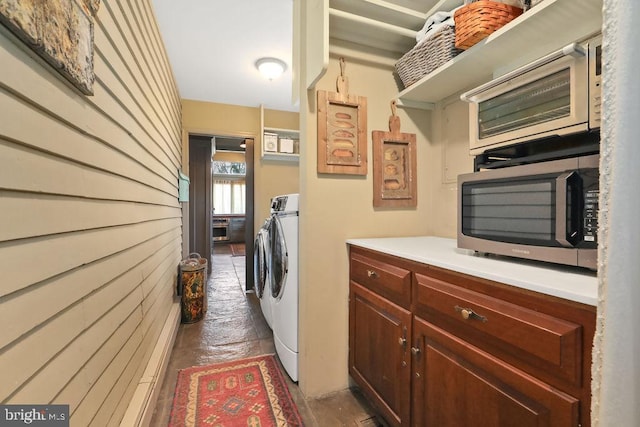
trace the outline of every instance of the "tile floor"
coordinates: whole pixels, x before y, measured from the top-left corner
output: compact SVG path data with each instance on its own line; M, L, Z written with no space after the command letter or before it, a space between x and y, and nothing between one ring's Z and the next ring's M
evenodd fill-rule
M214 246L212 273L208 286L208 309L203 319L197 323L180 325L165 377L151 423L152 426L167 426L169 419L178 370L192 366L211 364L264 354L275 353L272 333L264 320L257 297L252 293L244 294L245 256L232 256L228 245L219 244ZM371 408L357 390L347 390L317 399L306 399L296 384L287 378L288 386L306 426L330 427L347 426L376 427L381 425Z

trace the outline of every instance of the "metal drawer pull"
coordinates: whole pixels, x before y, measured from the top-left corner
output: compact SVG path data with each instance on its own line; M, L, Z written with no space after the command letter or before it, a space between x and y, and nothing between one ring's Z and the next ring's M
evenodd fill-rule
M375 271L371 270L367 270L367 274L369 278L373 278L374 279L379 277L378 273Z
M456 312L459 312L464 320L473 319L479 320L483 322L487 322L488 320L485 316L475 313L472 309L468 308L464 308L456 305L454 308Z

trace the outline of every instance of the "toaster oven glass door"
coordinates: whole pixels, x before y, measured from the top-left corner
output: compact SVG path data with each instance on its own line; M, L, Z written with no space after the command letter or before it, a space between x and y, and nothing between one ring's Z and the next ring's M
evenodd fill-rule
M485 101L478 103L479 138L481 139L511 131L570 116L571 110L571 92L570 88L571 78L570 68L566 68L557 72Z
M588 130L589 114L588 91L588 61L585 48L572 46L572 53L556 52L531 64L500 77L462 95L462 99L470 102L470 148L472 154L480 154L486 150L557 135L564 135Z

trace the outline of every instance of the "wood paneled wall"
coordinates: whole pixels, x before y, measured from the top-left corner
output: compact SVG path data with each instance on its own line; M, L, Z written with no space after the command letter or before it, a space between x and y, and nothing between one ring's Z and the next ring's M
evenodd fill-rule
M174 301L177 268L181 255L181 207L177 199L177 176L181 163L181 103L149 0L102 1L95 23L95 95L88 98L69 86L49 68L33 58L12 36L0 32L0 251L0 403L50 404L70 404L72 426L119 424L145 368Z

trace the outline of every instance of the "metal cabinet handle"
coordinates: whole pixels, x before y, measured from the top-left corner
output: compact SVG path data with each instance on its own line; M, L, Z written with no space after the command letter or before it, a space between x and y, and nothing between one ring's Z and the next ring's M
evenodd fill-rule
M421 350L419 348L415 347L411 347L411 351L414 356L418 356L420 354Z
M456 305L454 308L456 312L459 312L464 320L474 319L479 320L483 322L487 322L488 321L487 317L484 316L474 312L471 308L464 308Z
M379 277L378 273L376 271L372 270L367 270L367 276L374 279Z
M403 328L403 336L398 338L399 345L403 347L403 351L406 351L407 339L407 329L405 325Z

